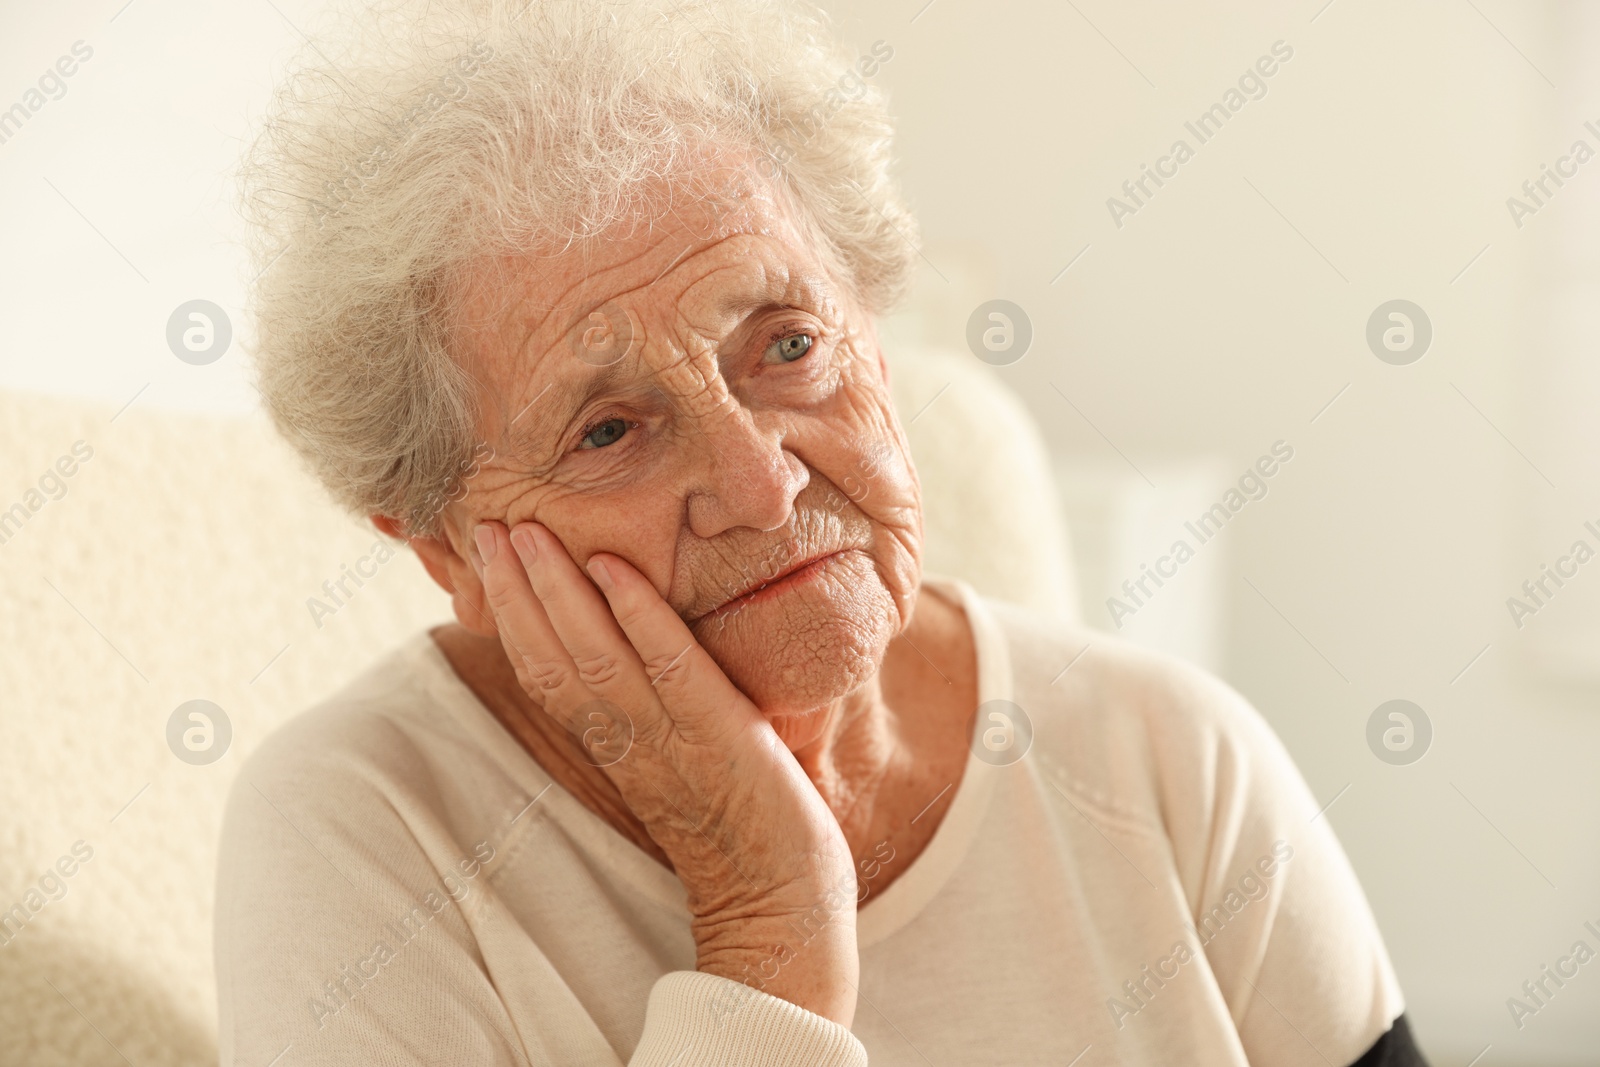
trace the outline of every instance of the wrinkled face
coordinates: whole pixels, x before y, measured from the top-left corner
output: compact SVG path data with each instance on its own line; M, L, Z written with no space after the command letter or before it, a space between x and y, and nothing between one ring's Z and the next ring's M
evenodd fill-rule
M647 577L737 686L771 717L812 711L859 686L877 671L889 640L908 622L920 574L921 515L916 477L894 412L872 321L834 270L827 268L778 194L746 173L729 169L710 180L711 202L683 200L650 230L580 244L556 257L496 261L468 279L463 300L461 359L483 386L482 440L493 450L444 519L457 552L466 553L476 521L541 522L559 538L579 565L601 550L626 558Z

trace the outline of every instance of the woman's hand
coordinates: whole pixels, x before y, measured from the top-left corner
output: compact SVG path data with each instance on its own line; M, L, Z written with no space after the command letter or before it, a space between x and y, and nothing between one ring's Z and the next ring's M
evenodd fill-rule
M687 891L699 970L741 981L848 1026L853 1019L859 970L855 933L856 887L851 852L830 809L762 714L729 680L645 577L618 556L600 553L588 561L588 581L555 535L539 524L483 523L476 532L485 590L503 644L523 688L551 716L580 738L673 865Z

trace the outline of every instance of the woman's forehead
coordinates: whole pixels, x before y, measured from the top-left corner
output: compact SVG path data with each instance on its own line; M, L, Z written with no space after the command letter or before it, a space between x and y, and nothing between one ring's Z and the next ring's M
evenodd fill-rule
M590 236L535 243L527 253L502 255L479 263L467 276L497 275L502 288L509 286L519 299L531 299L549 306L596 304L665 276L675 265L728 238L744 235L768 237L801 254L811 242L803 239L797 206L782 184L762 179L748 170L721 163L686 176L641 183L630 206L615 223Z
M721 338L750 316L769 309L798 308L828 321L840 314L840 286L790 221L774 214L746 212L747 217L724 226L716 236L703 237L675 216L626 238L600 238L555 257L504 257L468 276L462 292L460 330L463 352L488 375L514 371L520 378L543 364L551 370L569 354L595 365L574 349L582 337L596 328L675 335L680 344Z
M730 343L742 350L749 334L783 311L806 313L827 329L841 329L844 310L840 286L791 226L771 224L758 231L753 220L715 238L696 237L689 222L661 226L627 240L607 241L586 257L575 251L553 278L548 272L552 260L524 256L506 261L481 284L507 286L509 298L480 300L480 318L467 347L468 368L486 393L484 432L493 434L493 421L516 433L519 453L530 456L547 452L545 437L561 427L600 390L645 384L692 407L718 403L719 353ZM571 270L587 261L590 270L573 277Z

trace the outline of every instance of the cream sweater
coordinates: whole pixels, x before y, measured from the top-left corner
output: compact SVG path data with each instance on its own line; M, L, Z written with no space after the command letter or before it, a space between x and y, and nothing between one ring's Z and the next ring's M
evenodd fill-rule
M675 877L552 781L462 682L427 633L421 633L327 702L284 726L251 755L228 801L219 869L216 941L222 1064L252 1067L353 1063L677 1067L772 1065L1162 1064L1347 1066L1377 1041L1403 1009L1401 995L1372 915L1331 828L1277 738L1240 695L1200 671L1090 631L1075 631L974 593L964 582L927 579L959 595L976 634L980 701L1014 701L1032 724L1031 748L1005 766L971 755L944 818L924 852L882 892L871 891L872 865L861 874L859 1003L851 1029L731 980L695 972L684 890ZM976 749L997 726L981 708Z

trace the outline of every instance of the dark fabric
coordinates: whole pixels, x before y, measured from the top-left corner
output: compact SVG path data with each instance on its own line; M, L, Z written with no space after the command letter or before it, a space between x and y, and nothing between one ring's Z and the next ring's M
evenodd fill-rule
M1406 1018L1403 1013L1393 1021L1391 1028L1351 1067L1430 1067L1415 1043Z

